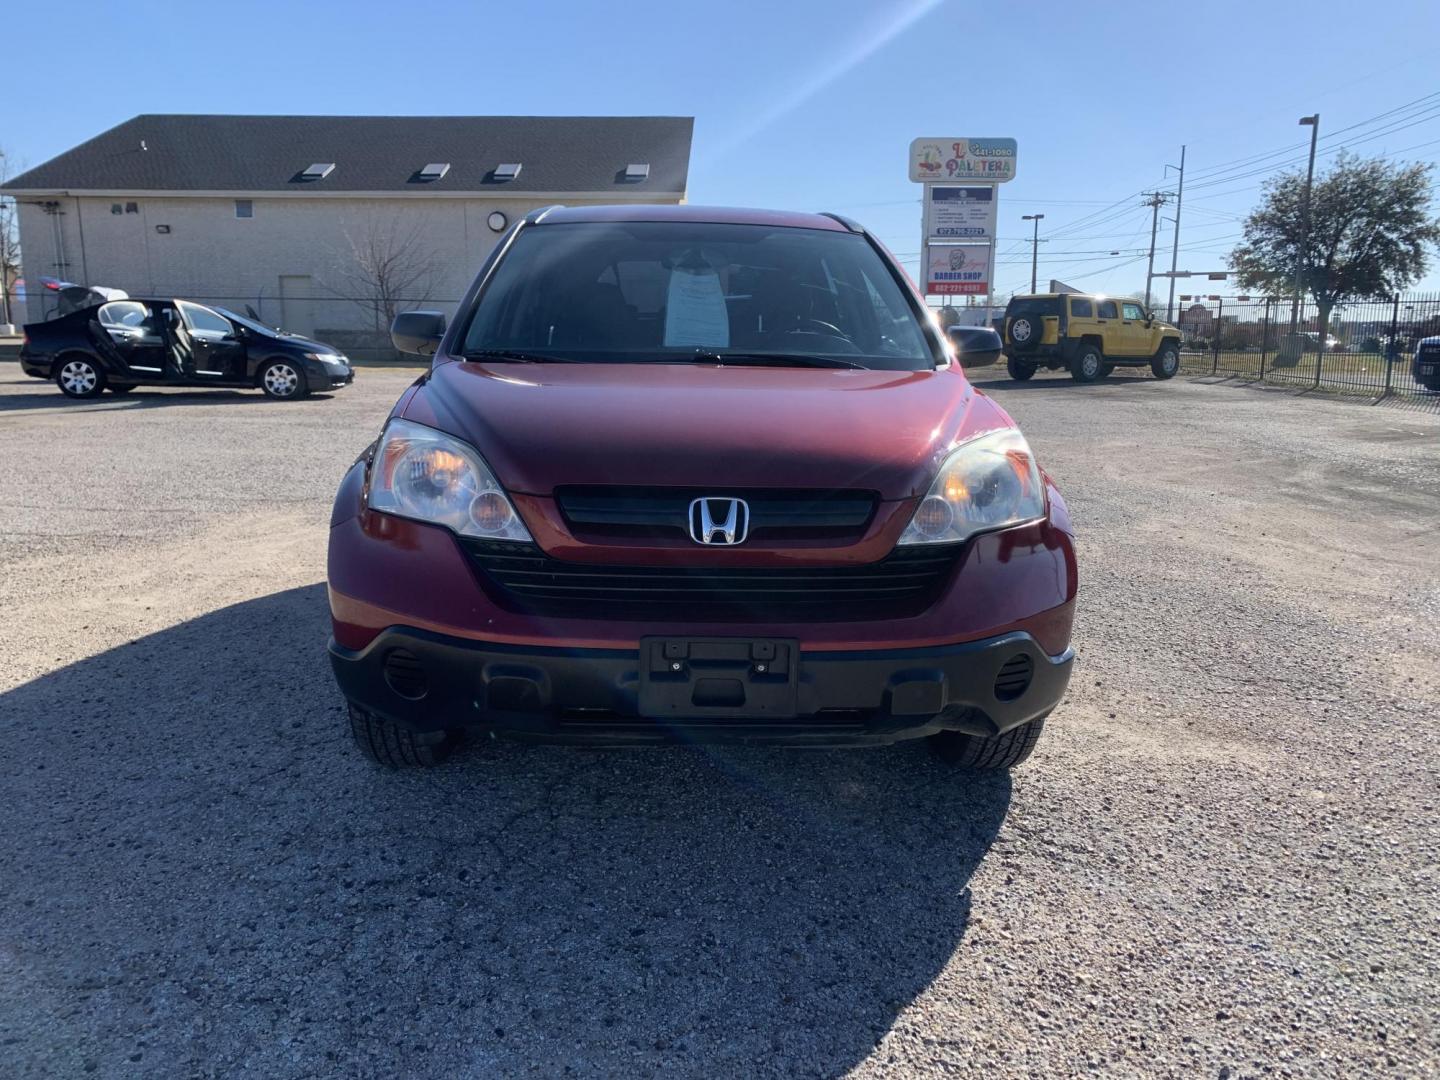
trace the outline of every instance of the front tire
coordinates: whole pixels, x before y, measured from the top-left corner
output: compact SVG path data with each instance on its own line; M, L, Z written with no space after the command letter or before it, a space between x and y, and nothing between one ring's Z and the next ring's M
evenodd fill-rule
M62 359L55 375L55 382L62 393L69 397L79 399L92 399L100 396L106 385L106 379L104 373L92 359L77 354Z
M1101 378L1105 363L1103 356L1099 349L1094 346L1084 346L1071 362L1071 373L1074 380L1080 383L1092 383Z
M297 363L287 360L273 360L262 369L259 378L259 384L265 395L278 400L296 400L307 395L309 391L304 374Z
M1011 379L1018 381L1026 381L1033 377L1036 371L1036 364L1023 362L1012 357L1007 359L1007 371Z
M1043 716L1000 735L988 738L954 731L941 732L929 737L928 741L932 751L939 759L957 767L982 770L1008 770L1024 762L1033 752L1043 731L1045 720Z
M459 732L444 730L436 732L419 733L371 712L353 701L348 703L349 722L352 736L357 746L371 761L390 769L418 767L431 767L441 764L451 756L462 740Z
M1178 372L1179 364L1179 351L1175 345L1167 343L1161 347L1151 364L1152 372L1157 379L1166 380L1172 378Z

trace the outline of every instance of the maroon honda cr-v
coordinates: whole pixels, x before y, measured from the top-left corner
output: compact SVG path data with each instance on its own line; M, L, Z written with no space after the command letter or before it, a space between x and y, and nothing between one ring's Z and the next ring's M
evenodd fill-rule
M742 740L821 746L875 744L926 736L942 757L974 767L1008 768L1027 757L1069 680L1076 565L1067 509L1008 414L969 383L951 346L894 260L862 227L836 216L671 206L539 210L515 225L483 267L450 325L435 312L402 313L391 331L398 348L433 356L432 368L401 396L381 434L344 477L334 506L329 553L333 665L359 746L383 765L436 764L468 730L536 740L594 743Z

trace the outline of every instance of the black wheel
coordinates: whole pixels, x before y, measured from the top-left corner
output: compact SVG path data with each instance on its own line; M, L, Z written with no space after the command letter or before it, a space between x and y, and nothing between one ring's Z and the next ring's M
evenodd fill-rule
M1018 351L1025 352L1032 351L1039 346L1044 333L1043 321L1029 316L1021 315L1012 319L1009 326L1010 344Z
M110 385L106 387L111 394L118 395L128 394L136 388L132 383L131 385Z
M1105 362L1102 354L1098 348L1092 345L1087 345L1082 347L1072 361L1070 367L1071 373L1074 380L1081 383L1092 383L1101 378Z
M1009 769L1019 765L1031 755L1043 731L1045 717L1040 717L1001 735L989 738L951 731L941 732L932 736L928 740L933 753L943 761L963 768L992 770Z
M67 396L79 399L92 399L100 396L106 386L106 379L104 373L93 360L85 356L74 354L61 358L55 376L56 385Z
M1172 378L1178 371L1180 359L1178 349L1175 344L1168 342L1162 345L1151 364L1152 372L1157 379L1163 380Z
M1036 371L1036 364L1023 362L1012 357L1007 359L1007 370L1010 377L1018 381L1023 381L1031 379Z
M262 369L259 376L259 385L266 395L279 400L292 400L304 397L309 393L308 385L298 363L290 360L272 360Z
M1102 380L1107 378L1114 372L1115 364L1107 362L1102 365L1102 368L1099 377Z
M420 734L375 714L350 701L348 707L351 732L357 746L372 761L391 769L436 766L449 758L462 740L459 732L445 730Z

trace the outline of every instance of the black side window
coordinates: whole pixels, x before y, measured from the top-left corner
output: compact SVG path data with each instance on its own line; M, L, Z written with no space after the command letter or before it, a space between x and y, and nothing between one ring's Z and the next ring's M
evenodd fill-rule
M1098 303L1098 317L1104 319L1112 319L1118 317L1118 310L1116 302L1112 301L1102 301Z
M1091 300L1087 299L1071 299L1071 315L1074 317L1081 317L1086 318L1093 317L1093 305Z

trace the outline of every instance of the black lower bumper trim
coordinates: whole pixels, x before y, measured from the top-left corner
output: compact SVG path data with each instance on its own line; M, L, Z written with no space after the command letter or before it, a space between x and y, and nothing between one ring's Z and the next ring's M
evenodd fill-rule
M716 717L712 708L697 708L695 716L644 717L639 712L640 651L520 647L461 639L406 627L391 627L359 652L330 642L329 650L336 678L345 696L370 710L423 732L447 728L476 728L522 739L590 744L696 741L780 742L822 746L880 744L952 729L989 737L1050 713L1065 693L1073 662L1073 650L1052 658L1026 633L1013 633L975 642L919 649L799 653L797 714L783 718ZM1023 689L1017 681L1017 672L1025 672Z

